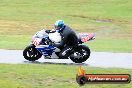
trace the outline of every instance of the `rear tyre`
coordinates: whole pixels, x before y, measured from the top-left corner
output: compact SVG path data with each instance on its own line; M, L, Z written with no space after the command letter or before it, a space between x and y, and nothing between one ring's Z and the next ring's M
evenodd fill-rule
M77 46L74 50L74 53L71 54L69 58L74 62L77 63L81 63L85 61L89 58L90 54L90 50L87 46L83 45L81 45Z
M39 60L37 59L41 58L42 54L34 47L36 46L31 45L29 46L28 46L24 49L23 54L23 55L26 60L32 61Z

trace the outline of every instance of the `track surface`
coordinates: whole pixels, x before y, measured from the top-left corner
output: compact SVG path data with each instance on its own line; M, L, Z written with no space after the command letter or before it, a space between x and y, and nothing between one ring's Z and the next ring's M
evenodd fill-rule
M37 61L33 62L30 62L24 59L24 57L22 55L22 50L2 50L1 48L0 53L0 63L18 64L20 63L24 64L22 63L32 63L47 64L47 63L50 64L64 64L68 65L66 64L71 65L85 65L95 67L112 67L123 68L127 68L132 69L132 53L117 53L101 52L92 52L90 58L85 62L81 64L77 64L73 62L69 59L43 59L43 57Z

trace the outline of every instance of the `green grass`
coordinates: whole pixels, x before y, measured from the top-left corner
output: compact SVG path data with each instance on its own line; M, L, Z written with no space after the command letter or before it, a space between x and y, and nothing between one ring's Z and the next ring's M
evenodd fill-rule
M22 49L27 45L30 40L31 36L40 29L45 28L49 29L54 27L53 26L54 22L58 19L62 19L70 26L78 32L94 32L97 34L95 42L89 44L93 51L100 51L121 52L132 52L132 48L130 46L131 41L129 40L132 40L132 14L131 10L132 2L131 0L99 0L101 1L95 0L69 0L71 1L63 0L49 0L51 1L43 0L12 0L1 0L0 3L0 48L9 49Z
M55 20L59 18L63 18L66 19L70 21L70 16L68 19L68 16L73 15L85 16L100 17L104 18L106 17L124 19L128 19L132 18L131 15L132 15L131 10L131 0L110 0L101 0L99 3L98 0L84 0L82 1L78 0L74 0L70 1L64 0L59 1L57 0L49 0L51 1L43 0L44 1L40 0L22 0L24 1L16 0L1 0L0 2L1 8L0 17L3 18L19 20L36 21L40 21L49 20L51 23L54 19ZM75 20L72 21L75 22ZM81 19L83 19L82 17Z
M98 38L94 41L92 41L85 44L88 46L90 46L88 47L92 50L90 51L95 51L108 52L108 51L111 52L132 52L132 48L131 47L132 41L129 39L116 39L102 38Z
M0 88L63 88L78 88L80 87L76 82L76 76L79 66L65 65L61 65L43 64L12 64L14 65L6 64L0 64ZM131 69L109 68L110 69L104 68L95 68L87 66L83 66L83 68L85 68L87 74L117 74L115 73L122 74L128 74L132 75L132 71ZM115 88L120 86L120 88L130 88L132 87L132 83L128 84L88 84L81 87L83 88Z
M0 45L0 49L23 49L28 45L31 43L31 36L27 35L17 35L5 36L1 35L3 36L0 36L0 42L1 40Z

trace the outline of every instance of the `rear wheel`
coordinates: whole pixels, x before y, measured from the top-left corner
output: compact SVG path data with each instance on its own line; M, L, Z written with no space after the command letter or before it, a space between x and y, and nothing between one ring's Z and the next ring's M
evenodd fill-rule
M29 46L28 46L24 49L23 54L23 55L26 60L32 61L39 60L37 59L41 58L42 54L35 48L36 47L31 45Z
M77 63L81 63L85 61L89 58L90 54L90 50L87 46L83 45L80 45L74 49L74 53L71 54L69 58L74 62Z

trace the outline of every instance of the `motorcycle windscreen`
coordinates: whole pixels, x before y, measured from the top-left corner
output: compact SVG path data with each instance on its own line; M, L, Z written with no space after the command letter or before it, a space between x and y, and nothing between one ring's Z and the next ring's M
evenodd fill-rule
M95 34L93 33L79 33L78 36L79 34L79 38L82 42L86 42L92 40L95 36Z

